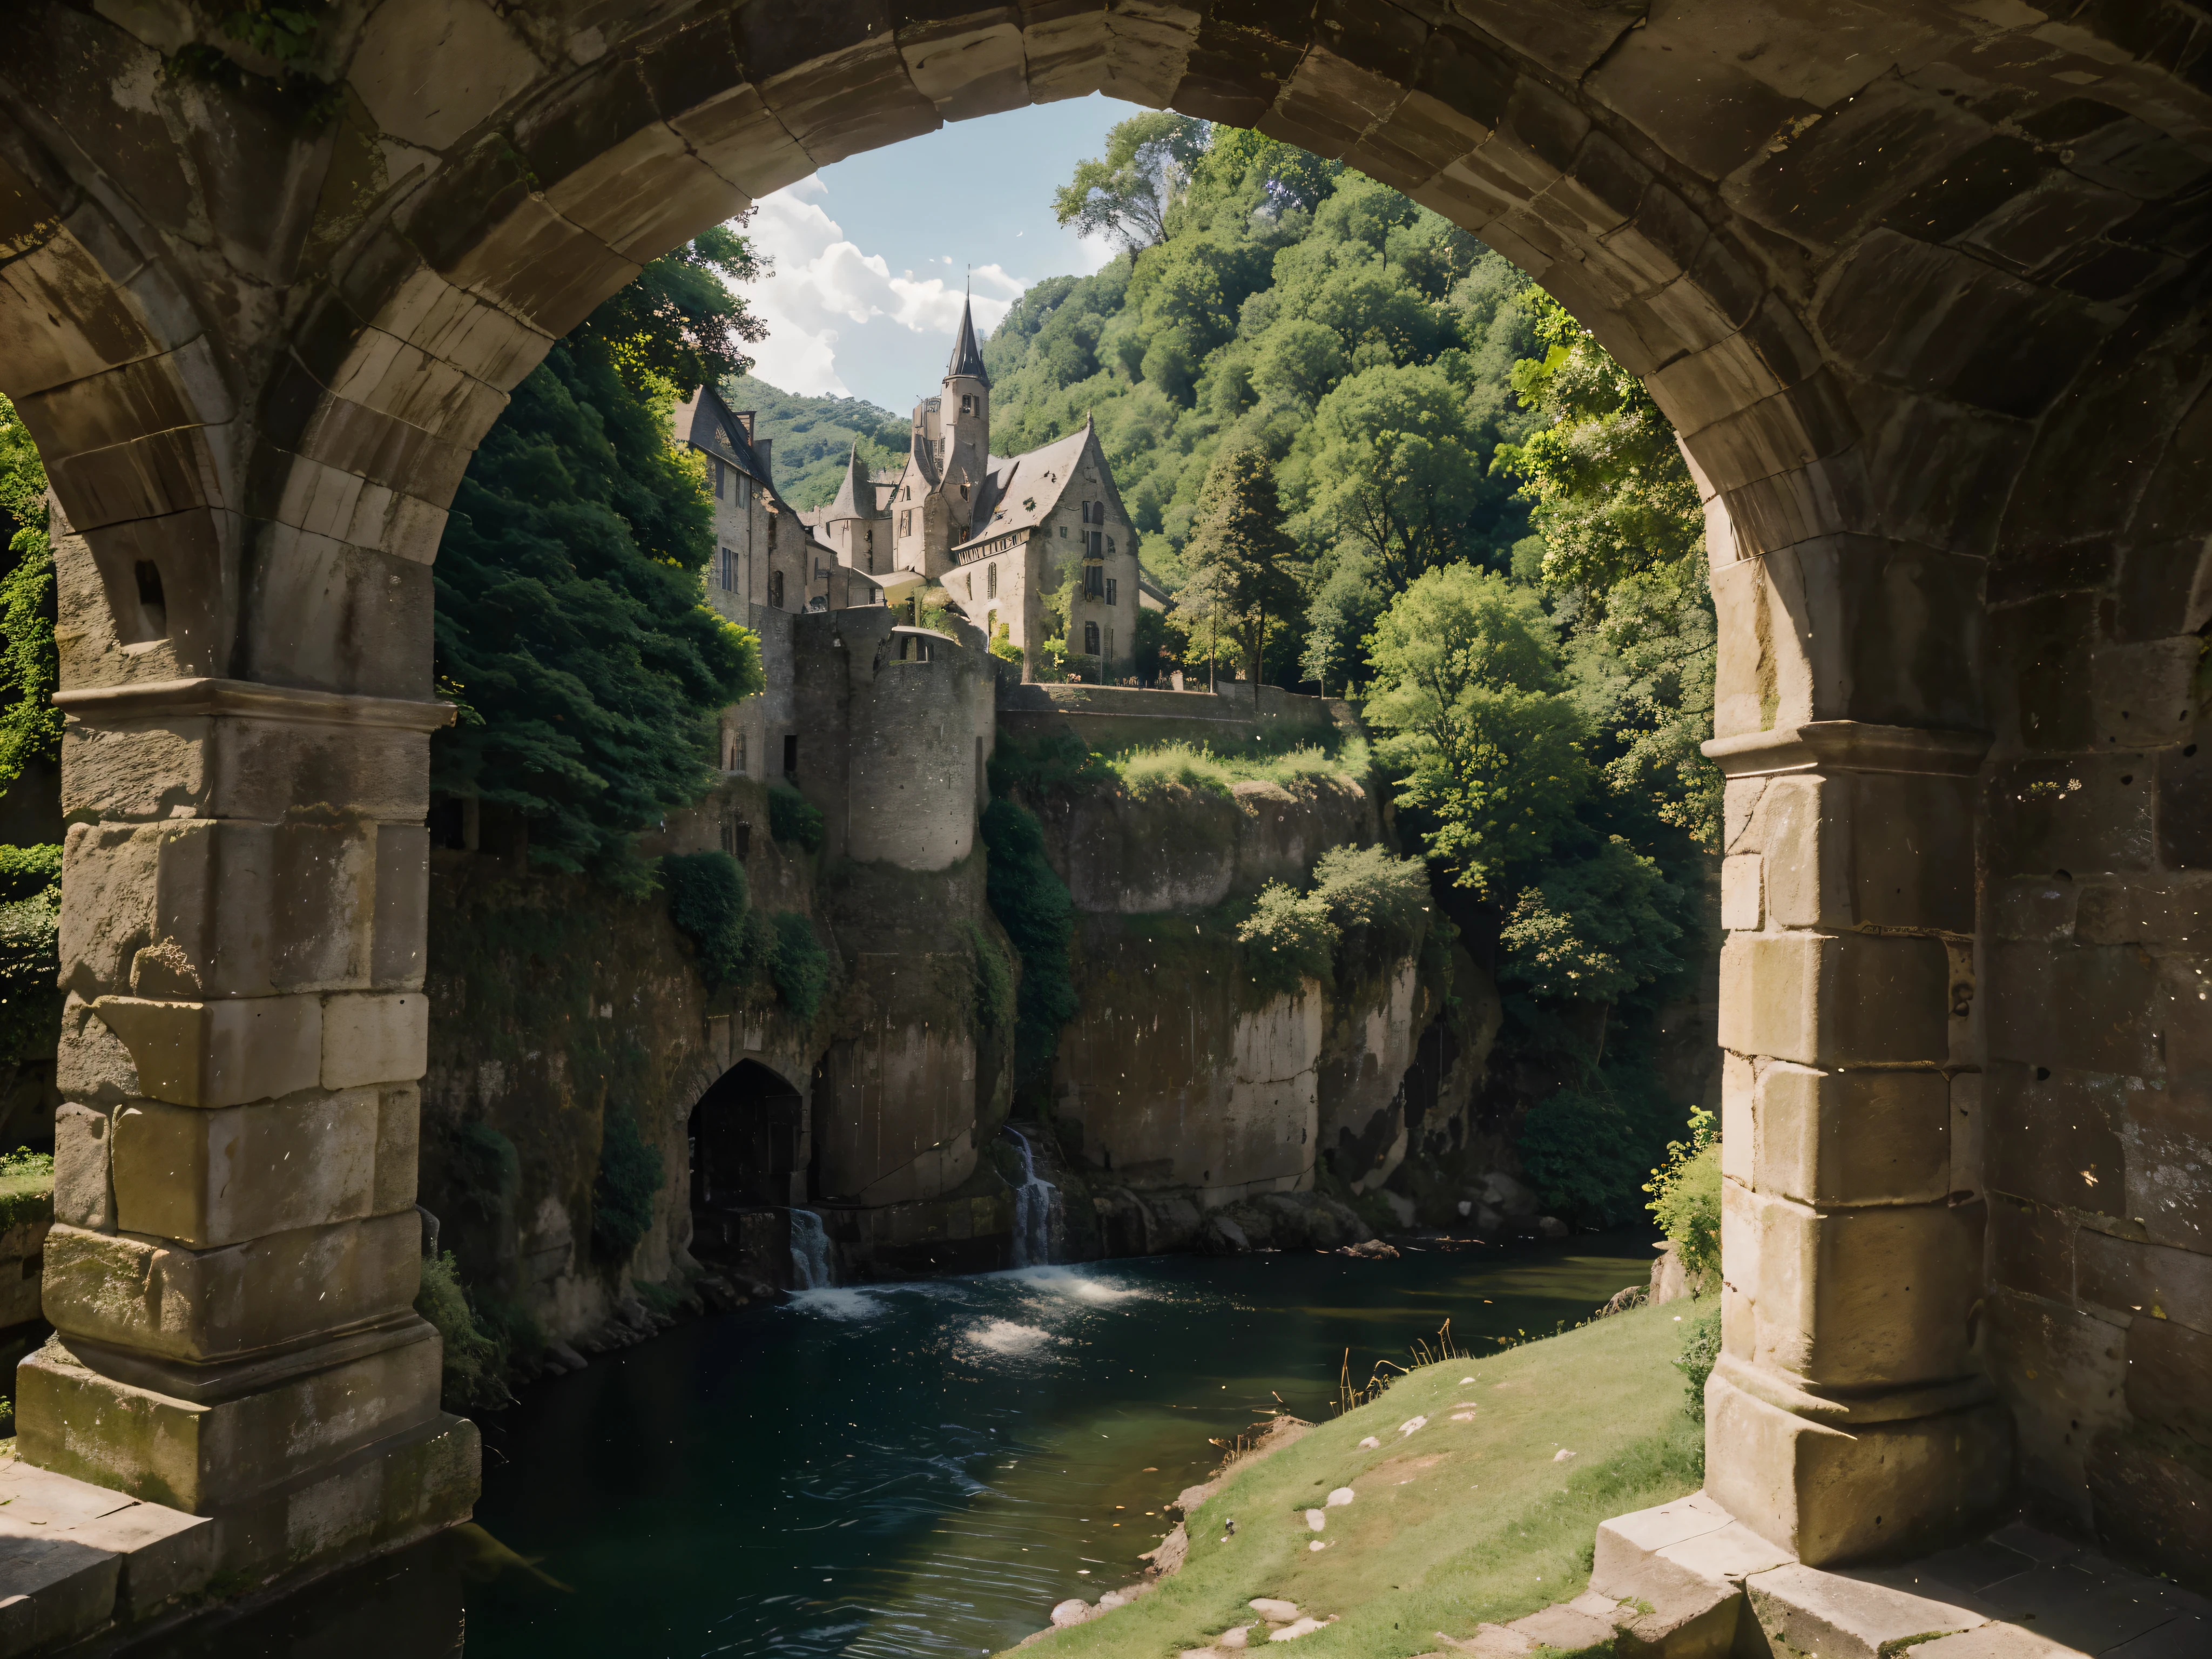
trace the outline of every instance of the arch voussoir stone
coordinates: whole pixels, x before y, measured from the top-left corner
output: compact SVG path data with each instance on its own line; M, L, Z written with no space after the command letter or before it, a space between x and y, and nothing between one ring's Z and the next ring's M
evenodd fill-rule
M2188 1460L2144 1449L2183 1420L2094 1354L2169 1364L2126 1300L2191 1243L2159 1206L2178 1167L2138 1105L2109 1134L2135 1163L2094 1201L2055 1178L2087 1098L2195 1100L2212 1042L2187 993L2204 944L2182 897L2211 863L2212 782L2190 677L2212 608L2212 52L2200 9L1678 0L1058 0L668 5L591 21L467 0L378 0L327 24L312 68L342 86L326 121L277 122L270 71L195 9L108 17L42 0L0 85L0 380L41 443L59 499L68 863L65 1188L53 1306L64 1336L22 1395L23 1455L136 1491L156 1477L149 1454L80 1455L118 1401L281 1413L356 1384L381 1401L368 1441L169 1489L222 1515L379 1446L389 1476L316 1551L374 1549L464 1511L474 1481L471 1431L440 1417L398 1282L410 1193L422 945L431 559L467 461L514 387L562 337L658 253L824 165L981 112L1097 93L1248 126L1357 166L1468 228L1538 278L1647 385L1679 432L1705 507L1720 643L1714 756L1725 770L1726 1355L1713 1382L1710 1490L1751 1527L1813 1562L1900 1552L1956 1536L2002 1501L2016 1469L2045 1509L2165 1560L2130 1516L2147 1490L2212 1515ZM346 1180L272 1188L260 1209L216 1217L151 1182L149 1147L191 1147L220 1112L275 1146L377 1148ZM191 1331L172 1340L140 1306L93 1317L67 1288L109 1273L172 1286ZM2053 1375L2130 1403L2055 1451ZM307 1262L327 1262L362 1299L341 1331L286 1289ZM187 40L236 57L232 88L171 73ZM276 904L281 946L263 963L222 927ZM301 1540L239 1524L235 1556L264 1569ZM252 1353L268 1382L233 1387L215 1356ZM826 1146L858 1146L856 1122L817 1125ZM1887 1173L1855 1147L1910 1146Z

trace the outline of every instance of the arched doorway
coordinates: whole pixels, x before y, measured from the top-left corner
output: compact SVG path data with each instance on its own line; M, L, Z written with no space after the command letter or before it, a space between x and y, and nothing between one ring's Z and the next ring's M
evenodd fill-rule
M403 1103L420 1073L427 733L448 718L429 684L429 570L455 485L508 387L646 259L817 167L970 115L1099 91L1261 130L1349 162L1441 211L1534 274L1647 383L1682 435L1708 503L1720 665L1715 757L1730 775L1723 1001L1731 1322L1709 1488L1744 1520L1816 1562L1909 1535L1944 1536L1977 1494L2002 1490L2014 1407L2039 1507L2125 1537L2157 1482L2197 1480L2143 1449L2196 1419L2124 1376L2179 1374L2179 1322L2135 1317L2204 1255L2186 1203L2137 1215L2132 1190L2184 1192L2182 1132L2131 1115L2206 1075L2202 989L2171 893L2212 863L2212 751L2145 708L2188 708L2212 598L2201 465L2211 427L2203 27L2185 4L2042 9L1868 0L1847 16L1791 3L1092 4L931 12L756 4L602 9L586 28L471 0L340 9L305 59L334 91L328 122L272 125L246 106L260 73L177 76L172 12L32 1L0 72L0 196L14 204L0 289L0 381L38 440L69 528L70 813L101 822L73 857L64 934L84 940L67 1051L144 1054L137 1088L176 1106L219 1106L376 1086ZM389 872L389 888L301 901L267 969L240 969L216 919L274 908L254 884L267 860L212 854L311 803L315 867ZM400 1272L241 1331L234 1311L194 1308L211 1353L281 1337L289 1358L406 1311L415 1285ZM83 1285L137 1283L133 1218L93 1206L58 1216L54 1243L104 1264ZM48 1310L96 1352L143 1344L125 1300L50 1285ZM192 1000L148 994L131 930L157 890ZM121 1482L120 1443L85 1459L30 1405L22 1458ZM297 1206L368 1254L416 1224L394 1195L374 1216ZM68 1193L106 1194L107 1140L59 1146ZM228 1042L249 1014L268 1033L242 1071L174 1061ZM113 1389L198 1386L145 1351ZM2094 1437L2070 1435L2076 1398L2126 1401ZM81 1066L101 1111L123 1101L106 1058ZM457 1474L418 1523L465 1512L471 1480ZM2087 1187L2081 1136L2128 1174ZM1856 1160L1868 1124L1913 1156ZM457 60L480 72L433 85L416 66Z
M797 1089L774 1070L755 1060L741 1060L711 1085L696 1104L688 1124L694 1255L713 1263L749 1264L757 1277L781 1279L782 1273L758 1270L787 1260L784 1212L805 1194L805 1102Z

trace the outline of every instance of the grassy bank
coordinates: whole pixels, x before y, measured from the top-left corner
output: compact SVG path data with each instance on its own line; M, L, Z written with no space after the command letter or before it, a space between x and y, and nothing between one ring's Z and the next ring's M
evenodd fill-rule
M1688 1314L1681 1304L1628 1312L1486 1358L1448 1360L1412 1371L1375 1402L1316 1428L1292 1445L1237 1473L1190 1517L1188 1563L1153 1593L1091 1623L1053 1633L1024 1654L1162 1659L1249 1620L1251 1597L1278 1597L1336 1623L1296 1643L1300 1659L1394 1659L1438 1650L1436 1632L1469 1639L1479 1624L1515 1619L1585 1589L1597 1522L1694 1491L1701 1478L1701 1428L1687 1419L1682 1376L1672 1366ZM1357 1493L1350 1505L1325 1509L1325 1530L1310 1531L1304 1513L1343 1486ZM1426 1425L1401 1432L1417 1416Z

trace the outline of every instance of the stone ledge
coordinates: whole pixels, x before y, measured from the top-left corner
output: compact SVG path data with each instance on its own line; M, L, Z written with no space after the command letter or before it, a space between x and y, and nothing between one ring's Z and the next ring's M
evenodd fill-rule
M1703 1492L1605 1522L1598 1528L1591 1591L1621 1605L1614 1618L1619 1654L1657 1659L1890 1659L1905 1653L1923 1659L2172 1659L2212 1652L2212 1601L2128 1570L2100 1556L2015 1522L1984 1539L1900 1565L1832 1571L1806 1567L1741 1525Z
M386 698L213 678L195 678L58 691L51 699L70 719L98 725L191 717L228 716L262 721L341 726L374 726L428 732L453 722L456 706L442 701Z
M1978 771L1992 739L1986 732L1888 726L1848 720L1824 720L1796 726L1719 738L1704 743L1700 749L1732 780L1796 772L1855 771L1970 776Z
M11 1455L0 1462L0 1655L9 1659L79 1641L118 1621L132 1622L202 1587L215 1572L215 1522L20 1462Z

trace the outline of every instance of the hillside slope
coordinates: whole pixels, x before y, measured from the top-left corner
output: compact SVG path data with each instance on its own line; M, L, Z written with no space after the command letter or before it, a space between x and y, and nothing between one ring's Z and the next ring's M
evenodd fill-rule
M1189 1555L1182 1570L1129 1604L1028 1644L1027 1654L1142 1659L1203 1647L1227 1628L1252 1622L1251 1598L1276 1597L1332 1624L1298 1642L1301 1659L1395 1659L1437 1650L1437 1634L1472 1639L1478 1624L1517 1619L1586 1589L1595 1526L1611 1516L1666 1502L1696 1490L1702 1475L1702 1431L1686 1415L1683 1376L1672 1366L1692 1304L1635 1310L1482 1359L1449 1358L1405 1375L1380 1400L1314 1429L1273 1455L1238 1469L1188 1517ZM1311 1531L1306 1514L1343 1487L1355 1494L1351 1503L1322 1508L1323 1530Z
M856 439L872 467L899 465L909 446L908 418L856 398L804 396L787 392L749 374L722 386L732 409L756 411L756 434L773 440L772 461L775 485L787 499L802 510L823 505L835 496L842 471Z

